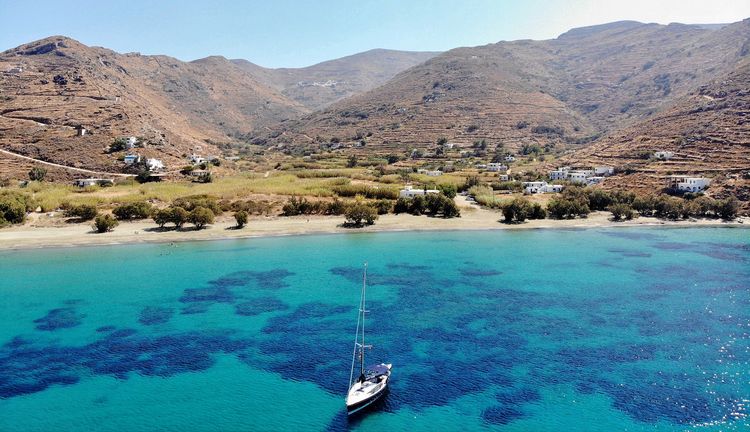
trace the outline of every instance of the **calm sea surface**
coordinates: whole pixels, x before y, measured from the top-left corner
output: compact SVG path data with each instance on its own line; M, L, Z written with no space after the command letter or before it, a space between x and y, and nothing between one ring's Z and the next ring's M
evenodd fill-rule
M750 230L741 229L625 229L355 234L6 252L0 252L0 431L185 431L320 430L427 431L476 430L531 431L588 430L607 431L750 430ZM368 342L375 344L368 360L394 363L392 390L377 411L348 422L344 410L363 261L370 264Z

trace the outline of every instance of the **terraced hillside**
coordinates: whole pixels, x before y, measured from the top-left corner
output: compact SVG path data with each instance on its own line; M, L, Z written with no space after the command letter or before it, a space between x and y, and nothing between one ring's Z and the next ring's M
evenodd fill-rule
M701 87L682 98L671 107L652 118L611 134L595 143L564 158L563 162L586 165L609 165L617 167L622 174L607 180L606 186L658 192L663 186L663 177L672 174L692 174L711 177L713 181L707 193L722 197L730 192L744 201L750 201L750 59L746 59L734 72ZM673 152L675 157L666 161L654 160L653 153L661 150Z
M141 138L145 146L137 150L144 156L161 158L169 167L176 169L184 164L184 156L195 151L204 154L219 154L213 143L237 142L236 137L281 121L308 113L312 109L281 93L287 85L293 87L309 72L312 81L325 78L341 84L334 86L313 86L303 91L300 100L314 100L314 105L377 85L399 71L434 55L430 53L372 52L299 70L251 70L225 58L215 56L186 63L167 56L146 56L135 53L121 54L104 48L90 47L58 35L0 53L0 149L67 166L114 172L122 171L124 164L117 159L123 154L108 154L105 150L116 137L133 136ZM16 164L0 164L4 175L19 176ZM85 136L76 136L76 128L81 126L89 130Z
M272 132L251 134L251 138L260 143L324 143L334 138L345 142L366 138L369 147L387 150L432 145L441 135L457 143L469 143L479 138L501 143L512 149L526 143L549 143L570 144L590 141L605 133L645 119L661 111L696 87L731 71L750 50L750 19L726 26L712 27L674 24L664 25L623 22L572 30L554 40L502 42L480 47L454 49L401 73L384 85L362 95L350 98L297 120L283 123Z

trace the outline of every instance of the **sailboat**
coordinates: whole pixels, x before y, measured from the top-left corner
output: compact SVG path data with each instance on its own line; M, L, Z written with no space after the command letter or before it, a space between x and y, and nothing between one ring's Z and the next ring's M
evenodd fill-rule
M373 347L365 344L365 316L367 312L365 305L366 300L367 266L365 262L363 277L363 281L354 346L348 391L346 399L347 415L354 414L371 405L382 397L387 391L392 368L392 364L381 363L365 367L365 350ZM359 360L359 376L354 381L354 373L357 360Z

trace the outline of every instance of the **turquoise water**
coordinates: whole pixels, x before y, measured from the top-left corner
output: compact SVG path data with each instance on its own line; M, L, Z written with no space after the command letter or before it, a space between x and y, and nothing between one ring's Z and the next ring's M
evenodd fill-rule
M742 229L624 229L359 234L0 252L0 431L139 431L348 430L434 431L451 430L555 431L560 430L749 430L750 392L750 231ZM342 401L347 385L363 261L370 263L368 340L375 345L368 359L394 363L392 390L378 410L348 422Z

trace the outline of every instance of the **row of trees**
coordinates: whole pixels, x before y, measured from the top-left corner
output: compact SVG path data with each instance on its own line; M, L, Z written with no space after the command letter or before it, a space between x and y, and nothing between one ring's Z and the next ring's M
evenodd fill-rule
M396 202L393 210L395 214L406 213L414 215L420 215L441 216L445 218L449 218L460 217L460 210L453 199L442 193L438 194L419 195L412 198L399 198Z
M681 218L700 217L717 217L728 220L735 218L739 210L739 203L734 197L718 200L703 196L685 195L684 199L666 195L637 195L632 192L610 191L594 188L568 187L560 194L554 197L547 203L546 211L538 204L533 204L524 198L517 198L513 200L498 200L487 187L473 186L470 190L480 204L503 210L506 221L521 222L527 218L531 219L549 217L557 219L564 219L587 216L591 211L611 211L614 221L628 220L640 215L676 220Z

